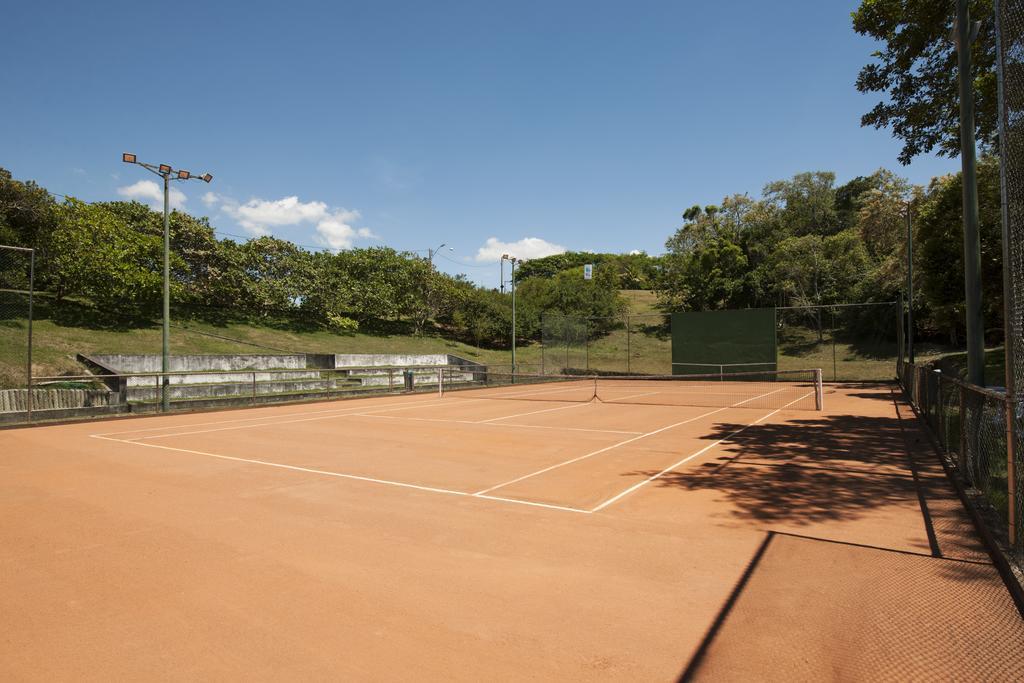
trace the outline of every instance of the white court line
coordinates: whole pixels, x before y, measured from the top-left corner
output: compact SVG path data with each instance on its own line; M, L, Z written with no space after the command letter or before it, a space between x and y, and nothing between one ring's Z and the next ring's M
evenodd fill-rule
M640 482L632 486L599 504L589 511L593 513L598 512L606 507L682 465L735 436L748 428L757 424L783 410L790 405L815 393L811 392L802 396L779 408L774 410L720 439L689 455L681 460Z
M360 414L359 416L386 419L431 422L463 424L493 427L510 427L578 431L617 434L639 434L643 432L619 430L610 430L586 428L523 424L517 423L505 423L483 422L467 420L457 420L437 418L428 418L372 414Z
M597 455L633 442L708 416L727 409L732 406L727 406L660 428L656 430L644 433L634 437L565 461L557 463L508 481L503 482L472 494L478 496L489 492L559 468Z
M583 460L633 442L659 433L672 428L683 425L727 409L741 406L745 403L762 398L782 390L782 389L753 397L732 405L719 408L697 416L635 437L563 462L558 463L542 469L479 491L473 495L478 495L492 491L576 462ZM806 397L805 395L789 403L786 407Z
M147 440L224 431L262 427L270 427L279 425L346 417L371 415L377 412L387 412L441 405L441 401L437 400L432 402L420 402L413 405L403 405L391 408L373 408L373 412L353 413L334 413L317 417L296 419L245 425L241 425L203 430L197 430L149 436L137 437L133 441ZM472 399L477 401L486 399Z
M592 405L591 401L583 403L577 403L572 405L541 409L527 412L492 418L478 421L477 424L485 424L500 420L536 414L564 410L578 408Z
M477 424L483 424L492 423L496 421L531 415L536 414L576 408L586 406L593 405L593 401L566 406L562 406L537 410L482 420L477 422ZM647 393L636 394L618 398L618 400L625 400L654 394L659 392L645 392ZM634 434L640 432L630 432Z
M442 494L474 498L481 498L494 501L585 514L591 514L587 510L538 502L472 494L462 491L440 488L381 479L285 464L268 461L230 456L194 450L140 442L121 440L99 435L90 435L90 437L129 445L181 452L213 458L288 470L378 484Z
M543 394L547 395L552 394L564 393L572 391L577 392L581 389L586 387L589 383L585 382L573 386L557 385L561 388L554 388L550 386L540 389L529 391L524 391L513 393L490 394L490 398L507 398L514 399L521 396L530 396L539 394ZM479 389L495 389L492 387L482 387ZM568 401L573 399L564 399Z
M329 410L306 411L281 415L272 413L246 418L238 418L234 419L193 423L182 425L170 425L94 434L89 436L113 436L125 434L173 429L183 427L190 427L249 422L256 420L263 420L276 419L282 417L302 416L341 413L342 411L365 410L367 406L350 406L345 408L333 408ZM404 401L400 403L386 403L376 407L398 405L406 405L409 401ZM372 396L349 399L354 401L375 398L379 398ZM272 406L264 406L260 409Z

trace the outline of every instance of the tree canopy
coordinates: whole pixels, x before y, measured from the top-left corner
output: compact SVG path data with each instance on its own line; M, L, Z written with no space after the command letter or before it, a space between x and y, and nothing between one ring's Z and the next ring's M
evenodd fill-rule
M908 165L914 157L932 152L951 157L959 156L959 113L957 54L948 36L954 17L954 2L927 0L861 0L861 5L851 14L855 32L881 42L883 47L871 54L873 61L862 67L855 84L861 93L880 93L884 97L862 117L862 125L892 129L893 135L904 142L898 161ZM969 4L972 18L982 20L978 38L971 47L973 74L976 135L981 146L991 149L995 142L998 125L995 64L995 42L992 0L974 0Z

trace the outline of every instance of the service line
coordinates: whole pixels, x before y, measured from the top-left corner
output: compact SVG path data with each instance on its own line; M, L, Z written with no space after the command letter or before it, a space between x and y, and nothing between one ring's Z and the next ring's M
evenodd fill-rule
M219 454L202 451L134 441L122 440L100 435L90 435L90 437L123 444L185 453L217 459L300 472L390 486L394 487L447 495L484 499L498 502L584 514L591 514L588 510L533 501L474 494L468 492L363 476L254 459Z
M589 512L596 513L603 509L680 466L703 454L747 429L769 418L793 404L815 393L810 392L777 409L772 411L752 422L715 441L655 474L591 508Z
M412 405L402 404L397 407L384 408L379 406L366 411L365 407L353 408L367 412L349 412L343 413L335 412L331 414L315 417L303 418L234 426L172 433L149 436L135 437L132 441L139 441L215 432L263 427L271 427L279 425L331 419L341 417L370 416L378 413L414 409L444 404L442 400L435 400L430 402L418 402ZM476 401L481 401L487 399L470 399Z

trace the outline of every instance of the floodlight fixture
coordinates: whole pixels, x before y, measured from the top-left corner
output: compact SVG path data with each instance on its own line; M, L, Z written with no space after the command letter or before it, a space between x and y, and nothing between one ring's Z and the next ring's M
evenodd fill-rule
M169 175L172 171L171 166L166 164L160 164L158 167L159 173L165 175Z
M200 177L200 179L207 183L211 182L213 178L212 174L208 173L207 173Z
M123 163L133 163L131 164L137 163L137 159L135 154L127 153L123 153L122 158Z
M177 170L177 179L182 180L186 180L190 178L190 172L186 170Z

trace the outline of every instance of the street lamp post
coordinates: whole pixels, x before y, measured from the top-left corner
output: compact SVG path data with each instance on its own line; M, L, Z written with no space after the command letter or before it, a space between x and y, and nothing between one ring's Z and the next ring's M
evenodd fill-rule
M163 178L163 294L162 351L161 405L164 412L168 411L170 406L169 379L168 375L169 369L170 292L169 287L170 276L169 261L170 244L169 231L169 181L174 180L183 181L192 179L210 183L213 176L209 173L199 176L192 176L188 170L174 170L170 165L164 164L154 165L138 161L135 154L123 153L122 162L139 165L151 172Z
M514 380L517 367L516 360L516 288L515 271L516 263L521 260L504 253L501 258L502 264L506 260L510 262L510 269L512 305L512 322L511 339L512 343L511 354L512 376Z
M428 271L426 283L426 294L427 316L433 315L433 310L431 298L432 294L432 290L430 280L434 271L433 262L433 258L442 248L446 246L446 243L442 243L434 248L428 248ZM453 247L448 247L450 252L454 251ZM427 324L425 319L424 326Z

